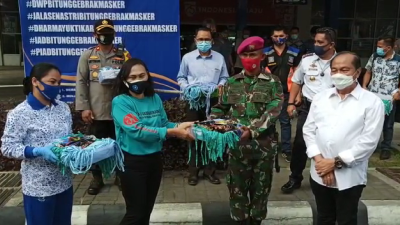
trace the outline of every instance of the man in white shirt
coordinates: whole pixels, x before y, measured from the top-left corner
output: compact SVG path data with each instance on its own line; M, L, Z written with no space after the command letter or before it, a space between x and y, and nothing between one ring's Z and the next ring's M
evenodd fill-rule
M307 156L312 159L310 172L311 174L310 185L316 200L318 214L317 225L343 225L357 225L358 203L367 181L368 160L374 151L379 141L383 126L385 115L383 102L374 94L364 89L357 83L357 79L361 72L361 65L360 58L353 52L341 52L335 56L331 63L332 81L335 87L315 95L305 124L303 128L303 134L307 147Z

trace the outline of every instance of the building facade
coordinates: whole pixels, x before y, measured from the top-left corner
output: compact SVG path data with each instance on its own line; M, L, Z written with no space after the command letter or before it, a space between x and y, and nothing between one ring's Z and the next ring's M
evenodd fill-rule
M308 0L306 5L277 5L274 0L205 0L200 1L194 0L181 0L181 26L200 24L205 18L213 18L220 25L234 26L240 24L244 26L258 26L261 31L266 27L281 24L288 26L297 25L300 29L300 37L304 39L309 38L309 28L314 25L328 25L338 29L338 50L350 50L359 54L365 61L375 49L376 38L383 35L390 35L400 38L400 0ZM18 0L0 0L0 24L1 28L0 41L0 66L19 66L23 64L21 34ZM247 10L243 13L242 21L238 21L237 13L239 13L238 4L247 1Z

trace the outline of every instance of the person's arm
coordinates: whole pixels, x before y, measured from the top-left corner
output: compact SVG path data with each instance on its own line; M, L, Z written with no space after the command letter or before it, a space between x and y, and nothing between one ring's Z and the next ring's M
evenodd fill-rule
M295 57L293 65L293 71L296 71L297 68L300 64L303 54L303 50L300 49L300 50L297 56ZM298 89L298 94L297 94L295 99L301 99L302 96L301 91L301 86L299 90Z
M362 87L366 89L372 77L372 70L374 54L372 54L367 63L365 67L366 71L367 70L365 73L365 74L363 78L363 82Z
M302 61L300 61L296 69L292 78L292 84L290 92L289 101L287 102L292 103L294 103L296 98L300 93L302 84L304 83L304 73L302 65Z
M229 75L226 65L225 61L222 55L221 54L222 60L222 66L220 75L218 83L219 86L223 86L226 82L229 77Z
M181 88L182 89L186 88L188 85L188 79L187 81L188 73L188 68L187 61L185 55L182 59L182 60L179 71L177 77L177 81Z
M364 127L356 144L351 148L340 152L338 155L343 162L349 167L353 166L359 162L365 161L369 159L375 150L380 139L383 127L385 117L385 113L384 106L383 102L378 99L372 104L372 108L367 109L365 117Z
M23 118L23 112L15 110L13 110L8 113L4 129L3 135L1 139L1 151L4 156L10 158L21 159L34 158L33 151L34 147L24 145L23 142L26 137L27 133L27 126L23 123L27 122L26 118Z
M309 113L306 120L305 124L303 126L303 137L307 147L307 151L306 152L309 158L313 158L320 155L322 154L318 148L316 141L316 132L317 128L315 122L315 114L314 116L316 106L318 101L318 96L316 96L310 107Z
M89 70L88 59L88 55L89 54L85 53L80 56L77 69L76 80L76 90L75 97L76 95L75 105L75 109L78 111L85 110L89 110L91 109L90 105L89 96Z
M210 115L211 119L216 119L221 118L227 114L231 107L231 105L227 103L228 96L227 93L229 83L226 83L224 86L219 89L219 98L218 103L211 108L210 113L211 111Z
M260 118L255 119L251 120L251 124L249 127L251 133L251 137L255 139L262 133L275 123L281 113L283 101L284 100L283 93L283 89L280 80L277 76L272 75L271 87L272 89L272 100L268 103L266 103L266 107L265 111Z
M137 114L130 109L127 103L116 98L112 102L112 115L114 122L120 126L126 133L129 137L138 140L145 142L155 142L164 141L169 133L169 129L166 127L156 127L148 126L144 125ZM160 109L164 106L160 105Z

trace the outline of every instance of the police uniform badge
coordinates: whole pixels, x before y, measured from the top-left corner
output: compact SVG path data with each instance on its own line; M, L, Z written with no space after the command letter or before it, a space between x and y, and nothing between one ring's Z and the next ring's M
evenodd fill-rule
M108 21L107 20L103 20L102 23L104 25L108 25Z
M97 78L98 76L98 72L93 72L92 75L93 78Z
M294 57L293 56L289 56L288 61L289 63L293 64L294 62Z
M310 76L310 81L315 81L316 80L315 76Z

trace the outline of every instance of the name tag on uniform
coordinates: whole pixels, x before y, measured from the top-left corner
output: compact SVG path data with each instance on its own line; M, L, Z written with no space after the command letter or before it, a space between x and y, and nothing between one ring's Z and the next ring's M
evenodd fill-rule
M97 56L90 56L89 59L99 59L99 57Z
M310 71L318 71L318 67L314 64L316 63L312 63L309 68Z
M270 56L269 58L268 56L268 63L274 63L274 56Z

